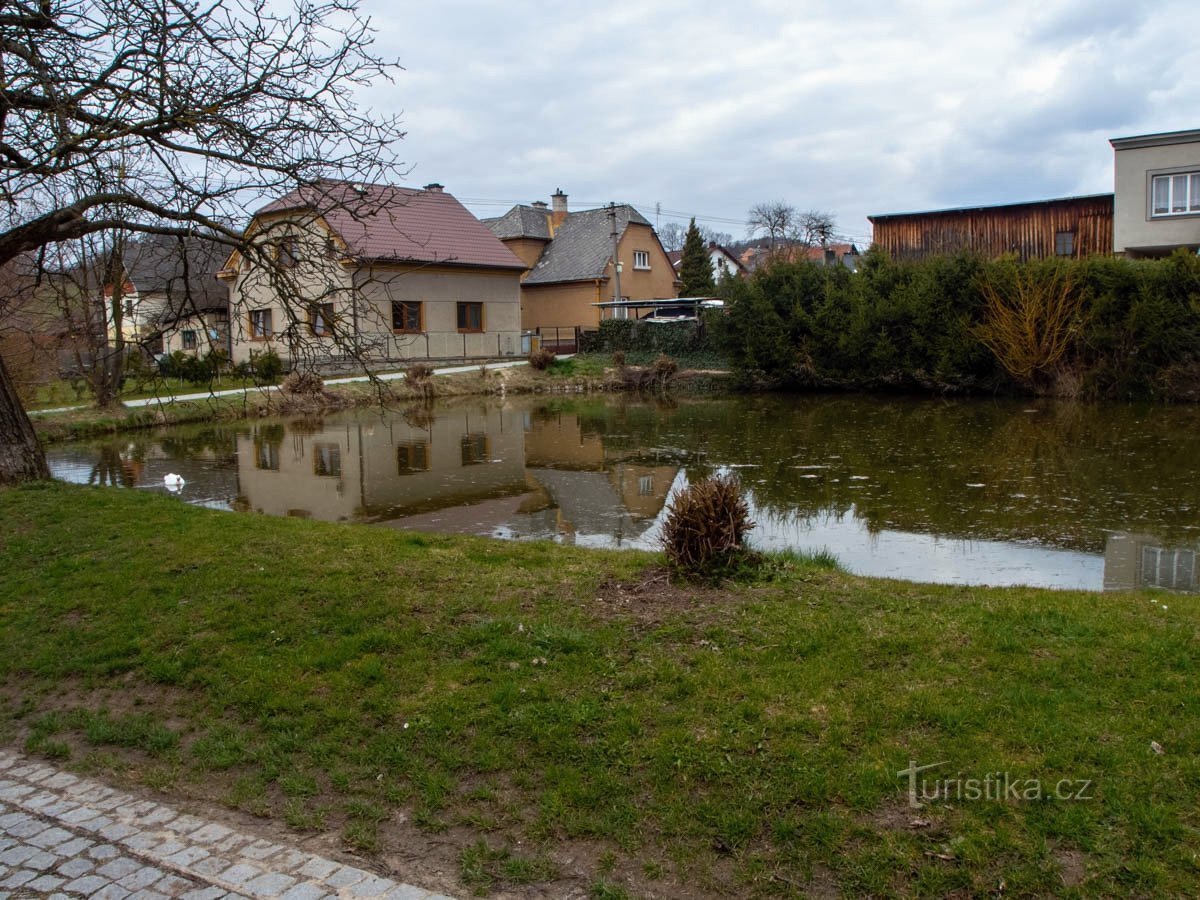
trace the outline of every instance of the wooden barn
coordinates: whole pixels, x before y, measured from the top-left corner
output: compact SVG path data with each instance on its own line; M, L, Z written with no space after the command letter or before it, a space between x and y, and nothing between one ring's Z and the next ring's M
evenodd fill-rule
M1113 253L1114 196L1110 193L1001 205L870 216L873 227L873 241L895 260L917 260L932 256L969 251L988 257L1014 254L1022 260L1056 256L1073 257Z

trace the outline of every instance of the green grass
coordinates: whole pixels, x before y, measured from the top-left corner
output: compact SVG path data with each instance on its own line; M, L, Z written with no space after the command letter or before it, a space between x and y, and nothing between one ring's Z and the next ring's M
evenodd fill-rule
M1179 596L959 588L860 579L833 570L829 559L775 558L764 580L712 588L641 580L656 557L217 513L139 492L41 485L0 491L0 732L12 745L74 767L185 794L198 791L301 830L337 829L350 847L387 855L397 814L437 840L455 841L464 893L548 883L584 865L582 888L601 898L663 891L786 896L827 886L849 894L1004 895L1193 895L1200 884L1200 692L1196 691L1200 598ZM1040 779L1049 794L1060 781L1089 782L1085 801L941 799L910 810L901 772L914 760L942 778ZM568 867L558 857L592 848Z

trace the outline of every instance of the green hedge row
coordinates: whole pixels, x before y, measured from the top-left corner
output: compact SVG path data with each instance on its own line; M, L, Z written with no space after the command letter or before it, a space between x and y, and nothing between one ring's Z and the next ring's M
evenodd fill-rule
M863 256L855 273L841 267L781 262L763 268L745 280L728 280L721 287L728 313L713 324L713 336L741 379L778 386L824 385L922 387L942 390L1069 394L1087 397L1120 398L1155 396L1189 399L1200 397L1200 257L1181 251L1161 261L1104 257L1019 263L1009 258L991 261L968 255L934 258L916 263L898 263L874 249ZM1022 285L1034 294L1067 283L1074 306L1071 315L1057 324L1068 347L1062 357L1035 377L1023 378L1008 372L981 337L994 314L988 302L988 289L1021 313ZM1042 327L1034 316L1032 330Z

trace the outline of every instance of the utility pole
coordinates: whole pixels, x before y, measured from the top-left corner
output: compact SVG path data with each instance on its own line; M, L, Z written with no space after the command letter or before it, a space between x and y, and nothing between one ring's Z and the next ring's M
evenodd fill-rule
M621 273L621 265L618 254L619 234L617 224L617 213L615 203L610 202L609 215L611 226L611 235L613 248L612 255L614 270L614 294L613 299L618 302L622 299L620 279ZM624 318L623 311L620 307L614 307L613 318Z

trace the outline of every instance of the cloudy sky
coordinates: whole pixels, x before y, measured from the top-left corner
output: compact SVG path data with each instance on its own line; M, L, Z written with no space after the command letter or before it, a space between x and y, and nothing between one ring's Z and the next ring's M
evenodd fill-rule
M378 49L404 65L394 84L372 88L365 97L374 108L402 112L408 135L399 155L411 166L410 185L439 181L480 216L497 215L513 203L544 199L561 186L574 208L625 200L665 224L685 214L741 238L747 210L757 202L778 200L835 213L841 232L864 244L870 240L869 214L1038 199L1112 190L1111 137L1200 127L1200 4L1193 0L1010 0L999 3L899 0L847 4L760 0L704 6L672 0L583 4L510 1L502 4L457 0L400 6L387 0L362 0L379 33Z

